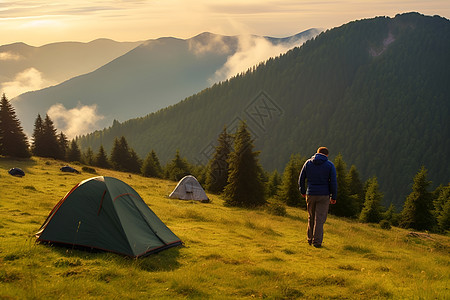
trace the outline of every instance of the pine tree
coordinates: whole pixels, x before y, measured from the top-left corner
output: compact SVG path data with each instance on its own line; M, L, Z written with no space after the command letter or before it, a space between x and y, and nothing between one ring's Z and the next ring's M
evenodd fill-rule
M400 213L396 213L396 209L394 205L394 204L391 203L387 210L383 213L382 214L382 219L385 220L389 221L390 224L394 226L398 226L399 218Z
M450 183L446 186L441 186L437 188L435 192L436 196L434 202L433 200L434 206L434 213L438 229L441 232L445 232L450 230Z
M43 121L40 115L39 113L35 121L33 133L33 140L31 148L33 155L41 157L44 157L45 152L44 143L45 145L44 134L44 126Z
M253 152L253 141L247 126L246 122L241 122L235 136L234 147L234 151L230 153L229 160L228 159L229 165L228 184L224 188L225 205L244 207L254 207L262 205L265 203L264 192L264 187L261 178L262 169L259 164L258 158L259 152Z
M20 124L20 122L16 116L14 109L4 94L3 93L0 103L0 155L24 158L29 158L31 155L29 149L27 138Z
M383 197L379 190L379 185L376 177L372 177L369 181L367 190L365 196L365 200L363 208L361 212L359 220L366 223L379 223L382 218L382 208L381 204Z
M360 213L363 207L365 199L363 183L361 182L360 177L355 165L352 165L347 175L348 191L350 197L352 198L352 202L356 204L357 208L357 210L356 214Z
M423 165L420 170L415 176L411 194L408 195L404 204L399 225L404 228L410 228L418 230L430 230L434 224L434 219L432 214L433 204L432 202L433 198L431 193L426 190L431 183L431 182L427 180L427 170Z
M165 177L170 180L177 181L178 181L185 176L190 174L191 172L189 164L186 159L182 158L180 155L179 150L177 150L174 158L167 165L165 169Z
M299 154L294 154L296 155L291 155L289 162L287 164L283 173L282 182L279 192L279 198L289 206L299 206L306 209L306 202L301 196L299 189L299 175L303 165L305 163L305 159L302 159Z
M213 193L221 193L226 185L228 178L228 167L229 169L228 160L229 154L231 153L233 141L232 136L227 133L226 127L225 126L222 132L218 138L218 144L215 150L214 156L210 161L208 165L208 169L206 177L206 189Z
M128 171L128 167L127 164L129 163L130 159L130 153L129 149L128 144L124 136L123 135L120 139L116 138L115 138L112 150L111 151L111 157L110 159L113 169L120 171Z
M343 159L343 157L340 153L334 160L337 176L337 181L338 191L337 200L336 204L330 207L330 212L335 215L339 216L348 217L356 217L358 209L358 205L355 201L356 198L350 197L349 187L347 177L346 164Z
M158 158L155 151L152 149L150 153L149 152L147 156L143 163L141 171L143 177L150 177L161 178L162 176L162 168L161 166Z
M91 148L92 147L88 147L86 151L82 155L82 163L87 164L85 165L90 165L90 166L94 165L94 161L95 159L94 154Z
M267 193L267 197L272 197L276 196L279 192L280 187L282 183L282 178L281 176L277 170L275 170L270 174L269 179L267 185L266 191Z
M58 145L57 131L51 118L50 118L47 113L43 123L42 138L43 136L42 145L43 153L43 157L49 157L57 159L61 157L60 148L59 143Z
M105 151L103 146L102 144L99 148L98 154L96 156L94 162L96 167L97 166L103 168L110 168L110 165Z
M142 161L138 155L134 150L135 149L130 148L129 153L128 161L127 166L127 171L138 174L141 173Z
M57 138L58 143L59 147L59 151L60 155L59 159L64 160L66 160L66 157L69 146L69 143L66 135L62 132L61 131Z
M75 139L73 139L67 152L67 161L72 162L80 162L81 160L81 152Z

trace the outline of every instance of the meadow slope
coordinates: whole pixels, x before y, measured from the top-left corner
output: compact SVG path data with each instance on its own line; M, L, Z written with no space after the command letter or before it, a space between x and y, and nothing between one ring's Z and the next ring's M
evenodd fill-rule
M17 161L0 157L0 299L146 299L150 298L165 299L181 298L198 299L245 299L256 298L279 299L444 299L449 297L450 255L450 240L448 236L429 234L411 236L409 231L396 228L384 230L376 226L330 216L325 226L324 248L317 249L309 246L305 238L307 215L302 209L288 208L286 217L271 215L263 209L253 210L225 207L220 196L210 195L211 203L199 203L169 199L168 195L175 186L176 182L149 178L96 168L97 174L70 174L59 171L64 162L41 158ZM134 188L149 206L184 243L183 247L177 247L140 259L132 259L109 253L95 253L37 244L33 235L39 228L55 204L79 181L98 175L112 176L122 180ZM13 167L21 167L27 175L21 178L11 176L6 172ZM80 171L82 166L75 165Z

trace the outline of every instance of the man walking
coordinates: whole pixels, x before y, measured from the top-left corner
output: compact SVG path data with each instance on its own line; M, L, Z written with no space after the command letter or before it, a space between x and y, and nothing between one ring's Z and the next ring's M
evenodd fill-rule
M328 160L329 150L325 147L320 147L315 155L305 162L300 173L299 180L300 193L306 198L308 214L308 226L307 231L308 243L317 248L322 247L323 235L323 226L326 220L328 212L329 204L335 204L337 197L337 187L336 170L334 164ZM306 180L307 187L304 185Z

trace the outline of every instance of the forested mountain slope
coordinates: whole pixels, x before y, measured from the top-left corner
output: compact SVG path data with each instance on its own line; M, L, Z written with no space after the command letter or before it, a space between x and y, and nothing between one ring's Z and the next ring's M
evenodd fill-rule
M96 152L101 143L110 151L114 137L124 135L135 150L143 157L153 148L163 162L172 157L177 149L192 162L205 162L212 156L211 147L225 124L232 130L238 120L246 120L255 138L256 149L261 151L260 160L266 170L278 169L282 171L291 154L296 153L309 157L321 144L329 147L332 160L337 153L341 153L348 164L355 164L364 180L377 175L386 203L393 202L399 209L411 189L412 179L423 164L429 171L429 178L435 185L448 182L450 178L448 150L450 146L449 118L450 94L450 21L444 18L424 16L417 13L407 13L392 18L382 17L352 22L325 32L282 56L268 61L254 69L202 91L175 105L144 117L121 123L117 122L111 127L78 139L83 148L91 146Z

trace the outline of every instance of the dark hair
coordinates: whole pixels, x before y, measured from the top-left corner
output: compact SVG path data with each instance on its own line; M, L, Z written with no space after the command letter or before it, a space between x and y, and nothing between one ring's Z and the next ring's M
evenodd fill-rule
M328 155L329 153L328 149L325 147L319 147L317 151L317 153L322 153L320 154Z

